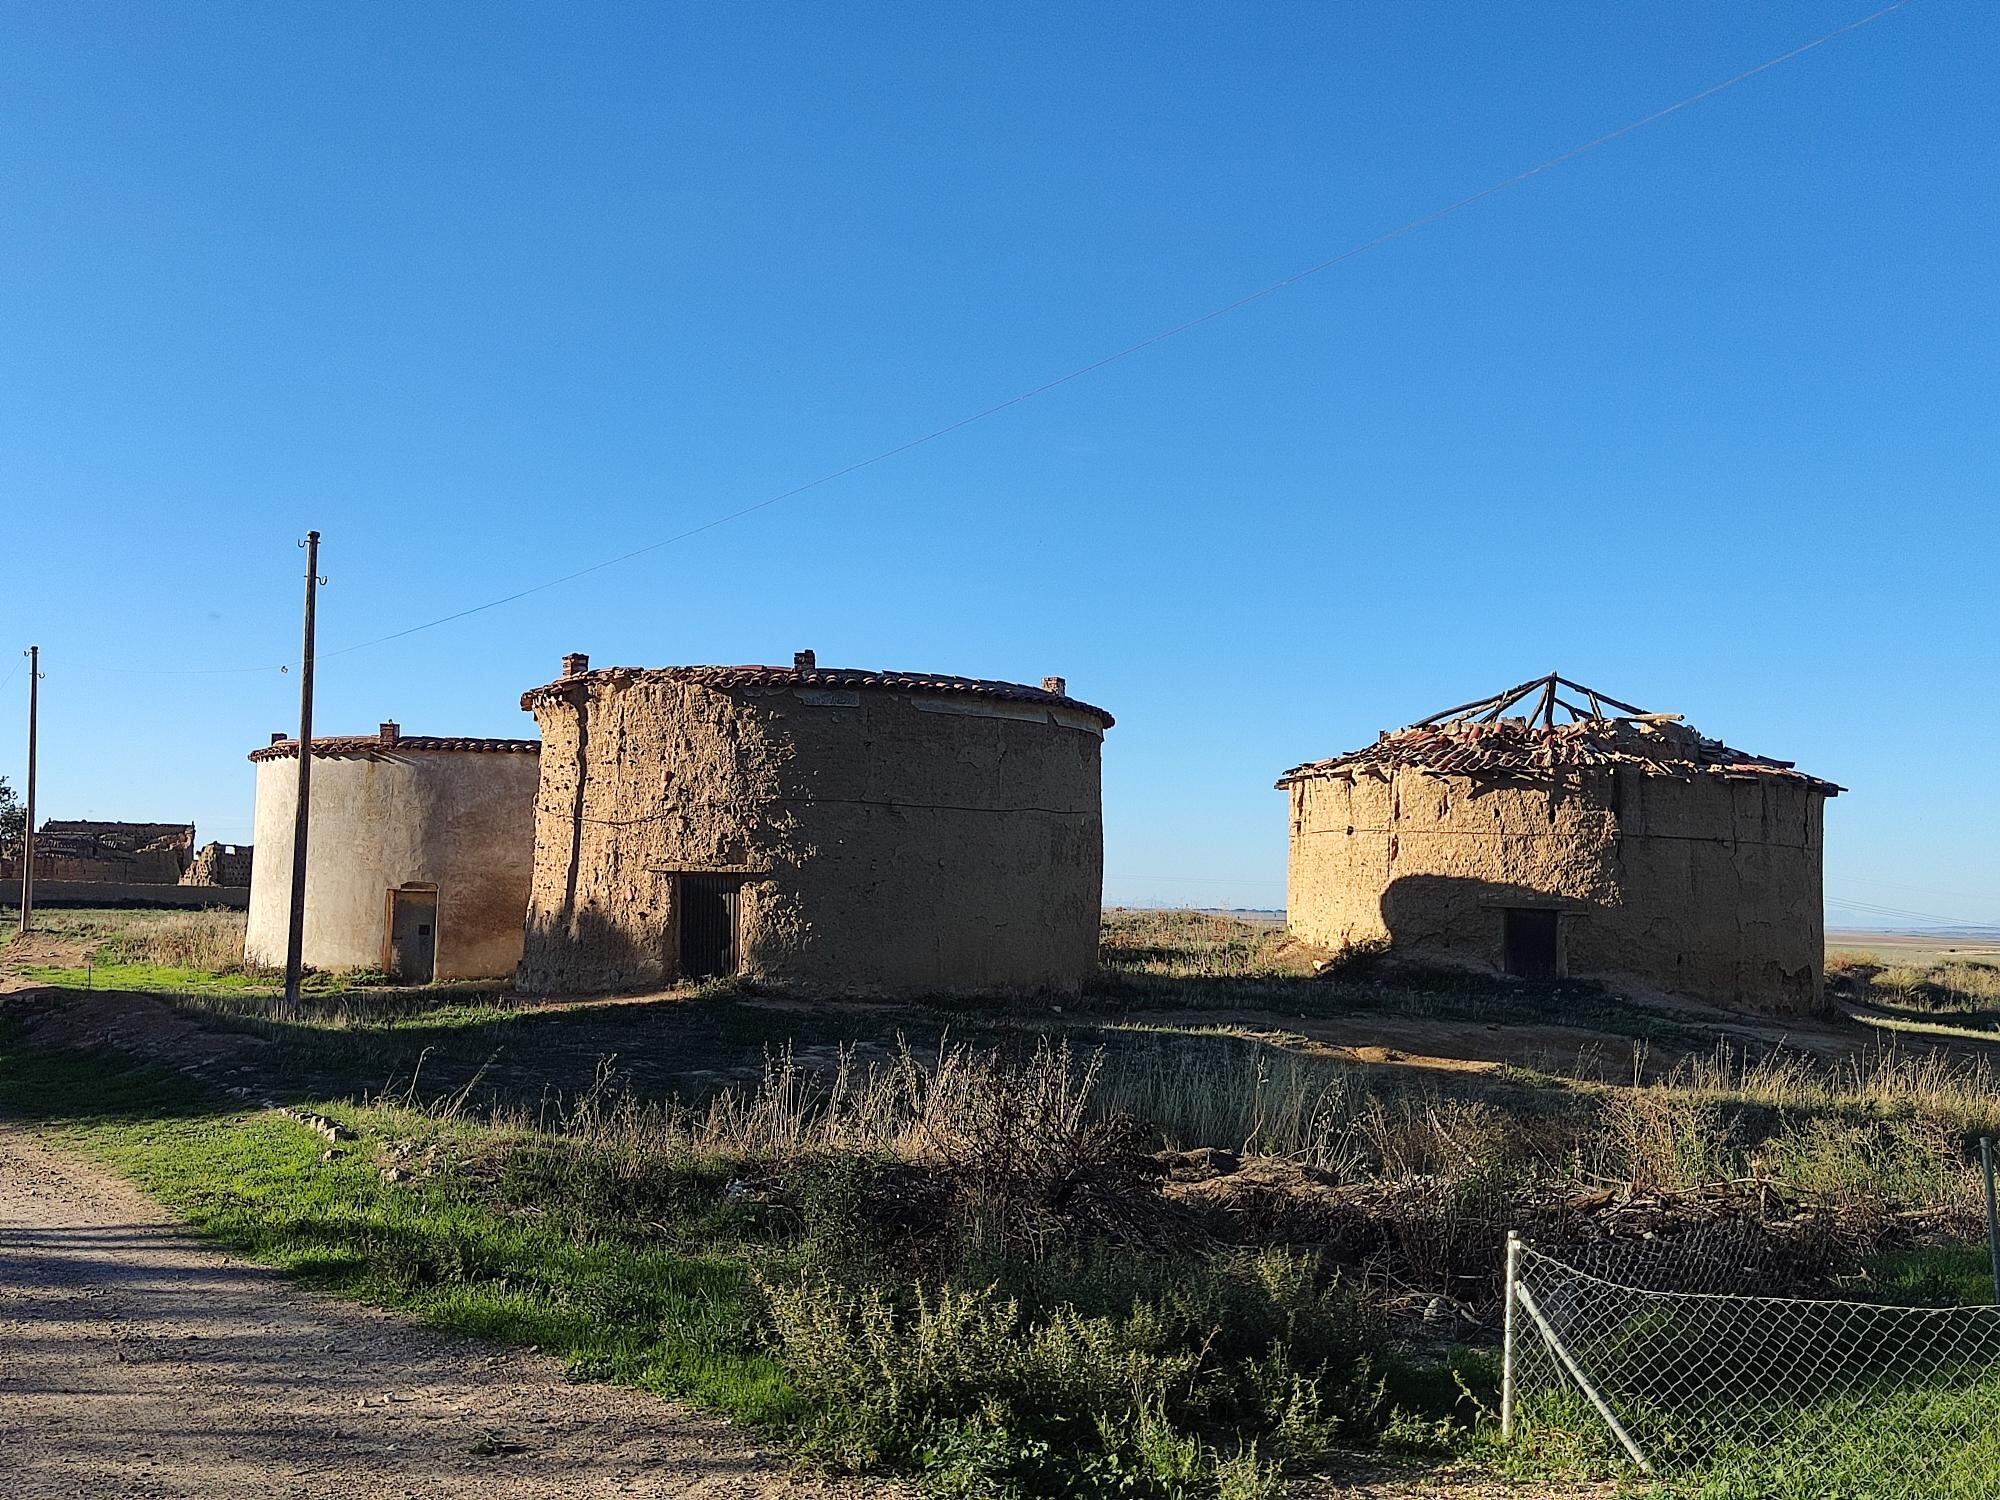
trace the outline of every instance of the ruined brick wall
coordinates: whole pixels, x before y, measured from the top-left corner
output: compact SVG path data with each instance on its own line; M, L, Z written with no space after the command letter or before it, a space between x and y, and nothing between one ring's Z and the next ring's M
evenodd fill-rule
M1387 939L1400 951L1497 971L1501 965L1502 910L1509 906L1552 906L1564 913L1559 930L1565 973L1638 988L1663 990L1730 1006L1792 1014L1819 1009L1823 992L1822 827L1824 796L1808 784L1774 777L1666 776L1624 768L1569 771L1538 782L1490 782L1411 771L1307 778L1292 785L1288 908L1293 932L1329 950L1362 940Z
M179 883L193 856L194 825L127 823L85 820L47 820L35 835L35 879L74 882L109 882L140 885ZM18 870L18 858L7 862Z
M543 739L533 875L520 986L531 993L631 989L677 979L676 874L739 873L740 970L755 977L867 988L1076 988L1095 966L1102 883L1101 722L1036 705L878 689L718 688L683 681L591 679L536 699Z
M197 850L180 883L190 885L206 885L222 887L248 887L251 883L253 864L253 847L248 845L227 845L211 841Z

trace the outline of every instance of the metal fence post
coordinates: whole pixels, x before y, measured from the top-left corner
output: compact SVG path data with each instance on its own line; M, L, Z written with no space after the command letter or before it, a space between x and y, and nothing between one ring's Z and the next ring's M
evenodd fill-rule
M1535 1324L1544 1342L1612 1432L1637 1467L1646 1475L1653 1476L1654 1468L1617 1416L1603 1395L1590 1380L1537 1306L1535 1300L1524 1286L1515 1293L1521 1305Z
M1504 1442L1513 1439L1515 1420L1516 1300L1521 1244L1518 1232L1509 1230L1506 1239L1503 1308L1503 1353L1501 1399L1501 1435Z
M1989 1134L1981 1137L1981 1150L1985 1205L1988 1223L1990 1264L1993 1282L1995 1304L2000 1306L2000 1209L1996 1209L1994 1150L1994 1137Z

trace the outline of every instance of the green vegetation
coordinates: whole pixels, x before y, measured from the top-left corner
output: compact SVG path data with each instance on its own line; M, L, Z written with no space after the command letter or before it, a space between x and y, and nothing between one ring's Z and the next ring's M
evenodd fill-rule
M1358 1446L1462 1451L1522 1473L1612 1472L1617 1460L1590 1422L1541 1424L1504 1454L1490 1440L1498 1250L1506 1228L1555 1237L1633 1204L1648 1235L1735 1214L1796 1287L1885 1302L1952 1303L1986 1298L1970 1137L2000 1120L2000 1089L1986 1061L1923 1049L1862 1051L1837 1064L1795 1053L1702 1047L1607 1082L1604 1067L1443 1069L1370 1062L1311 1039L1312 1019L1375 1015L1434 1025L1583 1022L1649 1049L1686 1043L1672 1022L1601 993L1393 970L1360 953L1328 979L1274 927L1201 914L1110 913L1104 979L1078 1001L829 1003L727 982L647 1002L539 1006L484 987L358 988L329 980L294 1013L225 962L228 916L194 926L118 912L66 915L104 963L144 971L167 1063L178 1035L199 1027L221 1074L344 1121L360 1136L333 1149L278 1112L248 1111L174 1071L48 1046L33 1013L0 1029L0 1106L128 1173L203 1233L336 1291L402 1308L449 1328L542 1346L578 1373L686 1396L786 1431L802 1456L838 1468L909 1473L944 1495L1264 1496L1282 1471ZM1832 1473L1862 1496L1870 1428L1812 1471L1834 1427L1803 1408L1792 1447L1703 1448L1703 1495L1824 1494L1795 1485ZM1898 1415L1941 1435L1988 1396L1915 1391Z
M1989 1248L1984 1242L1933 1244L1885 1252L1871 1259L1868 1281L1874 1300L1893 1305L1946 1307L1990 1305L1996 1301Z
M141 962L93 962L80 966L23 966L21 975L37 983L65 988L89 990L97 989L194 994L239 991L251 988L255 981L240 972L217 973L202 969Z
M1476 1446L1500 1473L1521 1481L1628 1478L1624 1492L1648 1500L1991 1500L2000 1463L2000 1378L1887 1391L1860 1390L1758 1407L1736 1407L1720 1427L1711 1419L1692 1431L1672 1412L1626 1402L1625 1417L1666 1477L1649 1484L1630 1479L1630 1467L1603 1423L1573 1391L1536 1397L1522 1413L1522 1439L1510 1447L1484 1435Z
M1117 1171L1132 1158L1115 1137L1083 1122L1068 1060L1051 1051L1018 1073L957 1053L928 1069L905 1059L900 1108L886 1074L826 1112L786 1070L702 1113L648 1111L607 1090L578 1101L555 1132L389 1105L318 1104L361 1136L332 1150L282 1113L240 1112L197 1083L109 1056L37 1050L11 1025L0 1045L0 1108L123 1170L207 1236L335 1291L406 1309L447 1329L538 1345L568 1358L579 1373L695 1398L747 1420L789 1425L806 1453L843 1466L913 1470L947 1494L1249 1496L1268 1492L1274 1461L1381 1435L1393 1420L1385 1330L1359 1286L1307 1254L1171 1249L1116 1255L1064 1234L1069 1218L1049 1204L1052 1183L1095 1169L1106 1214L1141 1185ZM965 1160L924 1182L888 1144L928 1129ZM985 1171L1007 1143L979 1131L996 1130L1020 1150L1006 1168ZM1025 1106L1008 1124L980 1109L1008 1098Z
M25 829L26 811L19 797L5 776L0 776L0 845L11 844L20 839Z
M47 1125L58 1140L119 1168L206 1236L332 1291L404 1309L447 1329L542 1347L594 1375L700 1399L748 1420L781 1420L798 1410L796 1400L753 1334L754 1290L737 1244L747 1216L723 1210L721 1183L709 1185L707 1212L690 1216L670 1235L642 1234L638 1224L600 1221L589 1174L537 1170L538 1152L507 1152L486 1132L391 1108L319 1107L362 1133L360 1141L333 1149L299 1123L273 1111L244 1112L184 1077L99 1054L55 1053L24 1047L15 1028L0 1038L0 1110ZM382 1165L415 1151L478 1170L411 1173Z
M1829 987L1838 997L1876 1009L1907 1023L1941 1022L1977 1031L2000 1029L2000 963L1990 959L1920 954L1924 961L1885 962L1872 952L1837 954L1828 961Z

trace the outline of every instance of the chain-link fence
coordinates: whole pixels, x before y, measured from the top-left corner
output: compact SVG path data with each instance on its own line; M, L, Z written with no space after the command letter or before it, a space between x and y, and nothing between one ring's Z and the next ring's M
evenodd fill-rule
M1510 1240L1503 1422L1509 1440L1560 1466L1622 1459L1660 1480L1668 1492L1762 1500L1995 1499L2000 1496L2000 1306L1916 1307L1721 1292L1720 1283L1756 1284L1768 1268L1732 1263L1727 1243L1585 1247L1558 1258ZM1699 1291L1665 1289L1674 1280Z

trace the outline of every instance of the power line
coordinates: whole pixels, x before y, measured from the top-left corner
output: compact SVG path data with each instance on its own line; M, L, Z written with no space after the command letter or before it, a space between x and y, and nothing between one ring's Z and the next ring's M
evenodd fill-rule
M1892 907L1829 895L1825 899L1828 904L1867 915L1930 923L1948 926L1975 927L1995 924L1980 923L1966 918Z
M1871 878L1849 875L1843 878L1849 883L1929 896L1941 896L1954 901L1982 902L1988 898L1982 896L1975 896L1956 890L1949 891L1931 887L1918 887Z
M1145 351L1235 313L1385 245L1413 233L1702 102L1869 25L1906 6L1911 0L1894 0L1891 4L1456 200L1360 242L1299 271L946 424L774 494L661 539L552 578L430 620L321 654L323 659L362 651L504 606L674 545L890 460L996 416ZM283 671L276 665L205 670L220 673Z

